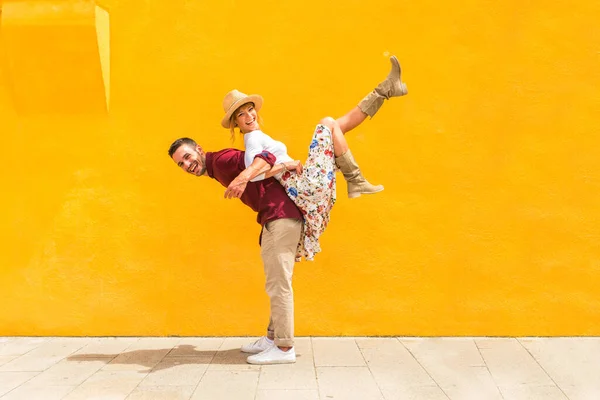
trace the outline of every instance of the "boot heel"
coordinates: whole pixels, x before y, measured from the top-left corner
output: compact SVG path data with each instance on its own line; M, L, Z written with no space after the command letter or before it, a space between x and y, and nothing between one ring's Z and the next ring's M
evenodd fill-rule
M400 89L401 95L407 95L408 93L407 87L405 83L403 81L400 86Z

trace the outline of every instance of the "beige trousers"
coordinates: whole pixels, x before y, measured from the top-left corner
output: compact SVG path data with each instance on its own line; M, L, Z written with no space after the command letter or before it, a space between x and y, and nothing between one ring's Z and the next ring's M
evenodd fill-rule
M292 347L294 343L294 305L292 283L292 278L296 252L302 229L302 222L294 219L278 219L265 224L261 238L261 256L263 260L266 281L265 288L270 300L271 314L268 329L268 335L275 338L275 345L283 347Z

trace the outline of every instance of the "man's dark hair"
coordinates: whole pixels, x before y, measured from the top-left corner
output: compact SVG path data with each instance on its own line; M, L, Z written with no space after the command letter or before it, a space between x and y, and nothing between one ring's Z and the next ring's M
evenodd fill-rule
M173 155L178 148L183 145L186 144L195 149L197 145L197 144L194 140L190 138L184 137L185 138L180 138L173 142L170 147L168 153L172 159Z

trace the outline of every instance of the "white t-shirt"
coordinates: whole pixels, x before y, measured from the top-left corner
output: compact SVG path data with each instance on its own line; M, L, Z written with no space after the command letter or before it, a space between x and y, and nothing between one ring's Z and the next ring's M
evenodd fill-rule
M245 154L245 159L244 159L246 168L250 166L254 160L255 156L265 150L273 154L276 158L275 164L287 162L293 160L287 153L287 149L284 143L275 140L266 134L259 130L256 130L245 134L244 133ZM265 179L265 175L264 173L251 180L253 182Z

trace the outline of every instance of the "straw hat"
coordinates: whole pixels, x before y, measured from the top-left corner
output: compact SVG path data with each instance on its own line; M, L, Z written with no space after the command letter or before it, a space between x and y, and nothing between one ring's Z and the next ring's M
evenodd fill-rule
M225 115L222 120L221 124L224 128L229 129L230 127L230 119L232 114L240 107L245 104L250 103L254 103L254 107L256 111L259 111L261 107L263 102L263 98L259 95L251 95L249 96L237 90L233 90L227 93L223 101L223 108L225 112Z

